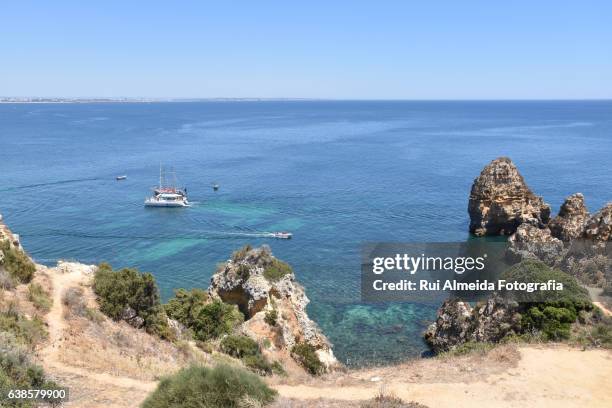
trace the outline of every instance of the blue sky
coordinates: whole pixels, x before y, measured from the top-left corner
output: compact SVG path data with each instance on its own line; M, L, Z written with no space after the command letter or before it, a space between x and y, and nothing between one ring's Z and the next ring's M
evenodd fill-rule
M424 1L314 1L108 1L26 1L4 2L0 7L0 96L208 97L291 97L357 99L545 99L612 98L612 1Z

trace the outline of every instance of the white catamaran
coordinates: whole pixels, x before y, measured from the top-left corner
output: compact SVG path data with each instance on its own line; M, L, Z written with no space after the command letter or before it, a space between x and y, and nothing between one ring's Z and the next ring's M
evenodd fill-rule
M174 172L172 172L173 176L173 184L169 186L165 184L165 177L162 166L160 164L159 186L153 187L153 195L145 199L144 205L147 207L186 207L190 206L188 201L186 188L180 189L176 187L176 177Z

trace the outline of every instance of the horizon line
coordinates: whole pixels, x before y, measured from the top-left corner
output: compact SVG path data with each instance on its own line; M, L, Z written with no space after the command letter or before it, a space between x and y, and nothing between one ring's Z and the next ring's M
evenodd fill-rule
M218 101L331 101L360 102L358 101L383 102L507 102L528 102L532 101L553 102L557 101L561 102L566 101L612 101L612 97L592 98L335 98L313 97L157 97L123 96L106 97L100 96L81 96L77 97L63 96L0 96L0 103L59 103L82 102L112 102L116 103L143 102L195 102Z

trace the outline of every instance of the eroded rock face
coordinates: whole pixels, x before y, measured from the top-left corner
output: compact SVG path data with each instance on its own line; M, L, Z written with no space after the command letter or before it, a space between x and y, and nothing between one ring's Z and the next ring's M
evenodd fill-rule
M541 227L548 223L550 215L550 206L543 201L542 197L536 196L529 188L516 167L508 157L502 157L494 160L482 170L480 174L474 181L470 195L468 209L470 217L470 231L478 236L489 235L509 235L515 232L519 225L526 223Z
M266 339L271 341L273 351L289 354L292 347L298 343L305 342L314 346L320 359L328 369L339 364L333 354L332 345L306 313L306 307L309 302L304 289L296 280L292 271L272 281L266 278L265 271L275 260L268 246L238 251L234 256L218 269L211 279L211 284L208 290L210 296L214 299L219 299L224 302L237 305L246 317L242 329L245 334L260 342ZM265 322L265 315L273 311L277 314L276 324L272 326Z
M584 233L584 237L591 240L601 242L612 241L612 202L610 202L586 221Z
M517 312L518 304L503 300L500 296L489 297L485 303L472 308L469 303L454 299L447 299L438 310L436 321L429 326L424 336L426 341L433 351L437 353L451 350L460 345L469 341L490 342L497 342L506 336L520 331L520 316Z
M566 242L573 240L582 236L584 232L586 222L589 217L589 214L584 202L584 196L579 192L568 197L562 205L558 215L548 223L552 236Z
M513 235L509 237L508 242L509 243L506 254L507 258L512 262L516 263L526 259L538 259L551 266L556 264L563 257L565 250L563 242L559 239L552 236L551 231L547 228L542 229L529 224L521 224Z

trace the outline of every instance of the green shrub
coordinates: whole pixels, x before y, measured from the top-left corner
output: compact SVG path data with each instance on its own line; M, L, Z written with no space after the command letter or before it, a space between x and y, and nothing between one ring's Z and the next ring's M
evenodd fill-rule
M461 344L450 350L446 352L440 354L440 357L451 356L458 356L472 354L478 354L483 355L490 351L494 347L493 343L484 342L468 341L468 342Z
M164 309L169 317L176 320L188 328L192 327L197 319L202 308L208 303L209 299L208 294L203 289L197 289L187 290L182 288L175 290L175 296L169 300L167 304L164 305Z
M230 305L217 300L203 306L200 310L196 318L190 327L194 333L195 338L199 340L204 341L217 338L225 334L231 333L244 319L244 317L235 305Z
M40 284L36 283L30 283L28 287L28 298L34 305L37 309L47 313L50 310L52 303L51 299L48 293L44 290Z
M590 310L592 305L588 291L580 285L576 279L566 273L556 269L551 268L542 262L535 260L525 260L508 269L502 274L501 278L510 282L514 281L521 282L536 282L545 283L552 280L563 284L563 290L543 292L537 291L529 293L525 292L511 292L510 295L520 302L529 303L538 303L545 302L551 305L563 306L572 305L577 310L583 309Z
M31 363L28 355L25 350L18 345L15 339L6 333L0 333L0 406L4 407L27 408L38 406L37 402L25 400L8 400L8 394L9 390L23 389L55 389L59 388L57 384L47 379L42 368ZM50 401L52 406L58 405L59 401Z
M221 351L227 354L237 358L242 358L249 355L255 355L259 353L259 349L258 345L254 340L247 336L241 335L231 335L226 337L220 342Z
M287 376L286 370L284 368L282 364L278 361L274 361L271 365L272 372L277 375L283 376Z
M21 283L29 283L33 277L34 273L36 269L35 265L27 255L25 252L12 246L8 240L0 241L0 251L2 251L4 255L3 265L5 270L15 279Z
M592 340L595 345L610 349L612 346L612 321L608 320L607 321L594 325L590 333Z
M173 339L173 333L168 325L166 315L160 303L159 290L153 276L149 273L141 273L132 268L124 268L118 271L113 271L109 264L102 263L95 274L93 288L98 298L101 311L114 320L122 320L125 310L132 309L136 315L144 320L144 326L147 332L158 335L163 338Z
M250 276L250 269L249 265L242 263L238 265L237 270L237 276L244 281L248 280Z
M268 325L272 326L276 326L278 317L278 312L274 309L267 311L265 315L264 320Z
M272 374L272 366L270 363L262 354L258 353L259 354L245 356L245 357L241 359L247 368L256 373L262 375L268 375Z
M274 282L279 280L285 276L292 273L291 267L286 263L275 258L272 258L268 265L265 266L263 274L265 278L269 281Z
M16 340L20 344L32 349L40 342L46 338L48 334L45 328L44 322L36 316L34 318L30 319L20 315L16 312L14 308L10 307L7 311L0 312L0 332L10 333Z
M219 365L213 368L198 366L193 366L183 369L173 376L162 379L157 388L142 404L142 408L239 408L246 399L257 402L262 406L271 403L276 396L276 392L268 387L259 377L242 369L225 365Z
M307 343L304 342L296 344L292 349L291 352L292 357L306 369L310 374L315 375L319 375L323 373L325 368L323 364L317 356L315 347Z
M524 260L503 273L502 278L509 281L528 282L546 282L551 279L563 284L563 290L548 292L544 294L536 292L515 294L516 299L522 302L520 306L522 332L530 333L536 331L541 333L542 339L555 341L569 339L571 332L571 326L576 320L582 311L591 311L593 307L587 290L580 286L576 279L561 271L553 269L542 262L534 260Z
M246 366L253 371L263 375L272 374L272 366L266 358L261 353L258 345L254 340L249 337L241 335L231 335L224 338L221 342L220 346L222 352L237 358L241 359Z

